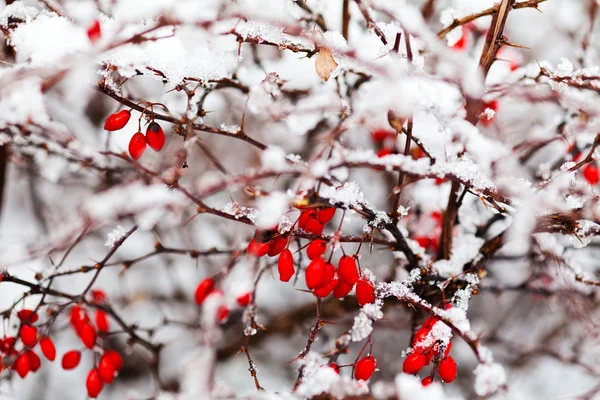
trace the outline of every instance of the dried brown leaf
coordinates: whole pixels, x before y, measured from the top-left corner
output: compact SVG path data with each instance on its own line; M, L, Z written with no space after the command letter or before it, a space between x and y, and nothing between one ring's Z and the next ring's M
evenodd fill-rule
M322 47L319 51L315 63L315 68L318 76L324 81L328 81L332 71L339 65L335 60L330 50L326 47Z

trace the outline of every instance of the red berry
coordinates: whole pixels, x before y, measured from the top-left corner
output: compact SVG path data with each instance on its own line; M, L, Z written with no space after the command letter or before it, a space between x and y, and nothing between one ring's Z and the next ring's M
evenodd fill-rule
M315 240L313 240L308 246L306 251L307 255L310 260L313 260L317 258L322 257L325 252L327 247L327 243L323 240L319 239Z
M146 148L146 137L142 133L138 132L132 136L128 148L130 156L135 160L138 160L143 154Z
M323 231L324 227L324 225L319 222L316 218L310 218L307 222L305 230L310 233L314 234L315 235L321 235Z
M165 142L165 136L164 132L158 123L152 121L148 126L146 133L146 139L148 144L153 150L157 151L161 150Z
M326 263L323 259L319 258L312 261L309 264L306 269L305 274L306 285L308 289L313 289L324 286L321 282L322 275L323 275L326 268Z
M353 257L344 255L340 259L338 265L338 275L340 279L353 286L358 280L359 276L355 260Z
M211 278L206 278L200 282L197 287L195 293L195 300L198 305L201 305L205 300L208 295L214 291L215 287L215 281Z
M252 294L248 292L247 292L240 295L236 298L236 301L240 306L245 307L249 305L252 299Z
M94 20L92 24L88 27L87 32L87 34L89 39L92 43L97 41L101 36L101 28L100 23L98 20Z
M267 254L270 248L270 242L263 243L259 242L252 238L248 245L247 250L247 254L259 258Z
M594 163L590 163L585 166L583 170L583 175L586 181L591 185L596 185L600 180L600 176L598 168Z
M318 286L317 288L321 288L330 285L335 275L335 267L330 263L326 263Z
M426 376L421 382L423 387L429 386L433 381L431 377L430 376Z
M457 365L451 356L443 358L439 365L438 369L438 373L440 377L444 382L449 383L455 379L457 375Z
M38 331L36 327L28 325L22 325L21 329L20 330L20 336L22 341L25 346L32 346L36 343Z
M336 363L333 362L328 365L331 368L339 375L340 371L340 368L337 363Z
M71 325L76 329L74 330L78 330L82 327L81 326L89 322L89 319L85 310L79 306L75 306L71 311L70 317L70 321Z
M121 110L121 111L111 114L106 120L104 125L104 129L108 131L114 131L119 130L126 126L131 116L131 112L128 110Z
M425 366L426 362L426 357L419 352L414 352L407 356L408 357L404 360L403 367L403 372L409 374L416 374Z
M278 255L283 251L287 244L288 240L285 236L281 236L274 239L270 242L268 253L267 253L269 257L273 257Z
M61 363L63 369L68 370L75 369L73 368L77 367L81 359L81 354L79 351L75 350L71 350L64 354Z
M293 257L291 252L289 249L285 249L280 255L278 261L278 270L281 282L288 282L295 273L295 269L293 265Z
M421 237L416 237L415 240L419 245L421 247L425 249L427 249L431 246L432 240L431 238L424 236L419 236Z
M340 279L337 283L333 291L333 296L339 299L340 299L346 296L352 289L354 285L349 284L346 282Z
M80 330L79 331L79 335L83 343L88 349L92 349L96 342L96 340L97 336L96 331L91 324L87 323L87 324L82 325Z
M108 350L104 352L104 357L107 357L111 362L115 369L115 370L119 371L122 368L123 364L122 358L119 353L113 350Z
M332 208L325 208L318 211L317 216L318 221L322 224L325 224L329 222L333 217L336 211L336 208L330 207Z
M32 372L36 372L41 366L41 361L38 355L34 352L30 350L29 350L25 353L29 360L30 369Z
M356 288L356 296L358 303L362 306L366 304L373 303L375 300L375 291L373 286L371 282L365 278L361 278L357 283Z
M367 380L371 377L375 370L377 366L376 360L370 355L365 357L358 361L355 365L354 375L355 379L360 380Z
M225 323L228 318L230 313L229 308L225 305L221 305L217 310L216 317L218 322L221 323Z
M95 289L90 292L94 301L95 302L99 304L102 303L104 303L107 297L104 291L99 289Z
M6 337L2 342L2 344L1 348L2 352L6 354L12 349L13 349L16 342L16 341L15 337Z
M395 138L396 134L396 132L392 130L379 128L371 132L371 137L373 141L379 143L383 142L387 139L391 139Z
M27 309L23 309L18 312L17 315L20 321L27 324L31 324L35 323L38 319L38 314L32 310Z
M315 289L314 292L315 295L321 298L324 298L328 296L334 289L337 285L338 281L337 279L333 279L329 284L321 288Z
M101 379L105 383L109 384L113 382L117 371L115 367L111 361L109 357L108 358L105 353L100 359L98 366L98 372Z
M99 373L97 369L93 369L89 371L86 381L86 387L88 396L92 398L96 398L103 389L103 383Z
M56 350L52 340L48 337L45 337L40 340L40 347L43 355L50 361L54 361L56 356Z
M429 334L430 330L431 329L424 326L423 326L416 332L413 338L412 347L420 345L418 344L424 341Z
M381 149L376 153L376 155L379 159L380 158L384 157L393 153L392 149L385 147Z
M17 372L20 377L23 378L28 374L31 368L30 367L30 359L27 354L28 353L22 353L16 360L13 366L13 367Z
M306 230L306 227L309 220L310 219L315 216L314 215L314 211L310 210L306 210L301 213L299 218L298 221L298 227L301 229Z
M109 323L106 312L102 310L98 310L96 313L95 318L96 325L99 332L107 333L109 330Z
M452 49L459 51L462 51L466 49L468 42L468 33L467 29L463 29L461 38L452 46Z

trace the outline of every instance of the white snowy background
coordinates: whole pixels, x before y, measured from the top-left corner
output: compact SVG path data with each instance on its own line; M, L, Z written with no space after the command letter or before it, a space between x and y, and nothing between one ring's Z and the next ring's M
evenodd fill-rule
M127 341L129 335L111 321L114 332L104 344L122 352L126 365L114 384L105 387L100 399L311 398L325 392L336 398L453 399L486 397L500 399L600 399L599 291L598 242L600 215L598 186L588 184L567 150L572 143L586 157L600 128L600 72L597 3L585 0L550 0L510 11L504 33L508 40L526 48L503 46L485 81L477 68L491 17L486 15L439 38L436 34L457 19L494 7L493 0L432 0L433 12L423 16L424 0L349 0L348 41L342 35L342 1L335 0L46 0L0 1L0 141L9 157L0 218L0 266L13 276L45 287L57 272L73 272L53 279L51 288L74 295L84 291L95 271L78 271L103 259L116 241L136 225L140 227L121 245L94 282L126 323L152 344L163 344L156 369L151 351ZM362 244L360 266L372 272L378 289L378 301L360 310L353 298L324 300L325 324L308 355L296 362L315 320L315 297L305 290L302 268L308 260L296 258L297 280L279 282L275 257L257 260L243 253L256 228L298 218L292 204L321 180L319 195L340 208L323 233L333 235L346 208L342 235L375 237L393 243L394 237L355 210L367 207L388 223L398 176L394 169L408 172L411 179L402 192L399 229L421 261L409 276L405 255L383 244ZM422 271L461 286L450 312L430 307L463 332L452 336L452 354L460 371L455 382L422 387L418 379L402 374L402 362L410 343L412 310L406 304L424 301L414 290ZM85 377L94 360L89 350L76 370L66 371L43 359L41 370L20 380L6 361L0 380L0 399L85 399ZM119 157L138 128L139 110L122 131L104 132L104 118L122 108L119 99L163 103L152 110L177 122L158 120L168 136L164 149L158 153L148 149L137 164ZM452 181L468 189L459 208L450 259L438 260L412 238L441 235L432 214L446 209ZM413 118L413 135L437 162L404 156L404 135L385 144L397 153L378 159L370 131L389 129L389 110L402 118ZM323 355L336 347L336 340L352 340L338 364L352 364L370 333L378 369L369 382L354 382L349 367L336 376ZM216 274L232 314L226 324L214 325L211 303L198 308L192 297L200 279ZM254 289L256 277L256 320L268 329L250 336L249 348L263 392L257 392L245 353L236 354L244 342L245 312L234 304L237 296ZM18 325L16 310L38 306L39 294L20 299L28 288L8 282L0 283L0 311L13 310L1 325L4 335L14 335ZM68 311L49 328L59 355L82 344L68 326ZM474 125L464 119L467 97L499 102L497 109L483 112L492 122ZM483 243L504 231L502 248L476 273L463 273L464 266L479 258ZM326 82L317 75L318 49L329 49L337 65ZM203 251L224 249L226 253L195 257L173 252L154 254L157 241L167 248ZM101 23L101 38L92 43L85 32L95 19ZM464 34L468 44L463 51L451 48ZM305 368L304 381L294 390L300 364ZM406 35L411 35L412 63L407 59ZM554 219L559 214L574 223L566 228ZM340 243L352 255L359 243ZM153 254L127 268L122 262ZM50 296L54 310L67 300ZM460 336L476 343L479 357ZM490 192L511 202L491 201ZM398 32L402 35L399 48L393 48ZM424 283L439 292L437 281ZM186 192L211 209L203 209ZM334 260L342 254L337 242Z

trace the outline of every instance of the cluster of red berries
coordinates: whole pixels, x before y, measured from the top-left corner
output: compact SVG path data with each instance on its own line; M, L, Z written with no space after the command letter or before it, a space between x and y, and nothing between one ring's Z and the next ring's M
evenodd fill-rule
M198 305L202 305L209 296L216 296L223 297L223 291L216 289L216 285L215 280L211 277L207 277L199 283L195 291L195 300ZM225 323L230 315L230 308L225 304L220 304L216 313L216 319L218 323ZM249 292L244 292L236 297L236 303L241 307L246 307L252 302L252 294Z
M306 248L307 257L311 260L305 271L305 282L308 289L313 291L315 295L321 298L327 297L332 293L337 298L343 298L356 286L356 296L360 305L371 303L375 301L375 289L370 280L360 276L356 263L356 257L344 255L339 260L337 270L331 262L325 260L324 256L327 250L327 243L321 239L315 239L310 242ZM247 254L257 257L262 257L266 255L273 257L279 255L278 262L278 269L280 280L287 283L294 275L296 271L294 265L292 252L288 249L289 243L288 237L279 234L276 228L271 231L257 231L254 237L250 242L247 249ZM336 209L331 207L306 209L302 211L296 223L300 229L315 235L321 235L325 225L334 217ZM267 240L263 238L271 238Z
M41 360L33 349L38 343L43 356L50 361L56 360L56 349L51 338L47 336L40 336L37 328L34 324L40 319L36 311L26 309L18 311L17 316L21 322L19 336L24 348L18 352L15 347L18 341L15 337L6 337L0 340L0 349L4 355L16 356L13 368L21 378L25 378L29 372L36 372L41 366ZM95 328L89 317L87 311L80 306L76 305L71 309L70 318L70 324L87 349L92 349L96 344L98 332L105 335L109 330L109 321L105 311L98 309L95 314ZM123 365L121 356L115 350L105 350L96 367L89 371L86 381L86 387L89 396L93 398L97 397L104 385L112 383L116 375ZM76 368L81 360L81 350L70 350L63 355L61 363L63 369L68 370ZM99 304L105 300L105 294L101 291L94 289L91 293L94 301Z
M98 309L95 314L95 328L89 317L87 310L76 304L71 310L70 317L70 324L73 329L87 349L93 349L96 344L98 333L105 334L109 332L109 321L105 311ZM102 390L105 384L109 384L113 382L117 374L123 365L121 356L115 350L104 350L96 366L89 371L86 380L86 385L88 396L93 398L97 397ZM81 352L78 350L70 350L63 355L61 364L63 369L68 370L74 369L78 366L81 359ZM95 302L99 304L103 303L106 298L104 292L97 290L93 290L92 295Z
M409 374L418 374L424 367L429 365L434 358L439 361L437 367L437 372L443 382L448 383L452 382L457 376L457 364L449 354L452 344L450 341L445 347L438 341L431 343L427 339L433 326L440 320L433 316L426 319L422 327L416 332L412 343L413 351L405 360L403 364L403 372ZM435 372L435 366L430 375L426 377L422 380L422 384L426 386L433 382L433 375Z
M27 309L18 311L17 315L21 322L21 327L19 331L19 336L24 348L20 351L16 350L17 339L11 336L0 339L0 349L4 355L17 356L12 367L22 379L30 372L36 372L41 366L41 362L40 358L34 350L34 348L38 342L38 329L33 325L39 318L37 312ZM42 353L48 360L53 361L56 355L55 347L52 341L49 337L42 337L39 341L40 349Z
M160 151L165 143L165 135L163 130L159 124L153 121L147 127L145 135L140 132L135 133L130 140L128 148L130 156L136 160L140 158L146 150L147 145L155 151ZM105 120L104 129L108 131L114 131L122 129L128 122L131 116L131 112L128 110L122 110L112 114Z

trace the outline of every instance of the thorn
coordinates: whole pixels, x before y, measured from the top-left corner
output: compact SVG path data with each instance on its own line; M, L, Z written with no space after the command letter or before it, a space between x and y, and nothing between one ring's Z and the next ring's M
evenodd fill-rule
M522 49L526 49L530 50L530 48L525 46L510 42L504 37L502 37L499 41L499 43L510 47L513 47Z

